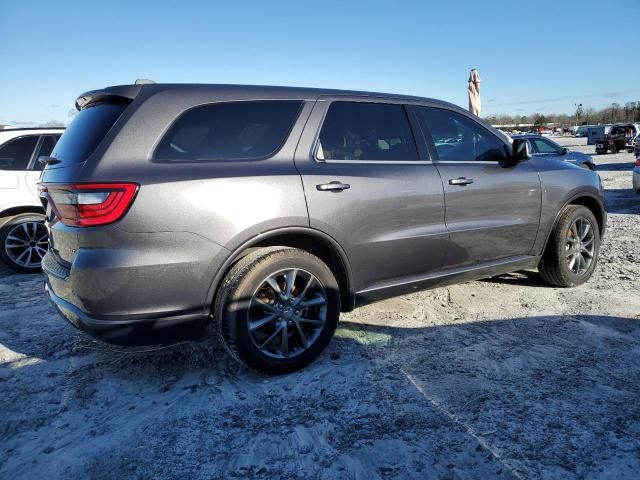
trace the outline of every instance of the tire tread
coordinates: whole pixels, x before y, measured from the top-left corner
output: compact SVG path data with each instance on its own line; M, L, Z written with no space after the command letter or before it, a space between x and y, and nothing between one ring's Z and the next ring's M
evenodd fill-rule
M582 210L586 210L589 215L593 216L590 210L581 205L569 205L564 210L556 223L549 239L538 268L541 278L548 284L560 287L572 287L584 282L577 283L573 278L566 274L560 263L563 259L563 251L565 243L564 235L569 222L576 212ZM597 259L597 248L595 252L596 256L594 263Z
M242 257L234 264L224 278L215 298L214 307L214 324L217 330L216 335L229 354L236 360L253 370L263 373L283 373L294 369L286 369L281 372L257 365L254 358L244 354L234 339L231 329L231 323L226 320L226 314L227 302L249 273L263 264L273 262L280 259L290 258L293 251L297 255L307 256L312 261L326 266L322 260L308 252L290 247L278 246L260 248ZM338 303L338 313L340 308ZM328 267L327 271L331 273Z

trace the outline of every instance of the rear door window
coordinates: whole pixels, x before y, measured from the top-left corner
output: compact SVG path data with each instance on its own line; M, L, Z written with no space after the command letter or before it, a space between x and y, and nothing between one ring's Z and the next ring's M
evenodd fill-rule
M55 166L67 166L85 161L93 152L126 108L127 104L102 103L84 108L78 113L55 146L51 156L61 161Z
M406 161L418 160L418 155L413 135L404 107L396 104L353 102L342 102L338 101L331 104L327 113L321 129L316 156L319 160L330 161Z
M182 114L163 137L155 151L154 159L164 161L254 160L267 158L273 155L281 148L289 134L297 118L302 105L302 101L252 101L219 103L206 105L194 108Z
M0 170L10 170L15 171L26 170L39 137L37 134L32 136L26 136L13 139L4 144L0 149Z

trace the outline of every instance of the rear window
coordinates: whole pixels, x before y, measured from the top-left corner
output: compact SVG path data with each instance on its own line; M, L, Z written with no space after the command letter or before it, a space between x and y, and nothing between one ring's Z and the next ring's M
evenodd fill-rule
M127 104L117 104L103 103L83 109L78 113L56 145L51 155L59 160L64 165L79 163L85 161L92 153L125 109Z
M302 101L248 101L211 104L194 108L186 112L174 123L158 145L154 156L156 160L171 161L243 160L255 160L270 157L278 151L285 141L299 113Z

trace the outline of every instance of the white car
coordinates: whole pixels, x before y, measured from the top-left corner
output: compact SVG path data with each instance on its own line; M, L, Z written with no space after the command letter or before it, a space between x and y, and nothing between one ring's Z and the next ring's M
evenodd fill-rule
M43 166L37 159L41 156L49 156L64 130L63 128L9 129L0 130L0 256L8 266L19 272L30 273L39 271L42 258L48 249L47 231L44 225L44 211L39 198L36 184Z

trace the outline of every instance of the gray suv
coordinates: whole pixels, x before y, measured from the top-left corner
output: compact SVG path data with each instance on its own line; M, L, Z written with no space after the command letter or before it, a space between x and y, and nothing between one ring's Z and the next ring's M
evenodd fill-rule
M306 366L324 350L335 330L340 313L367 302L405 292L535 267L547 283L568 288L585 282L594 270L606 221L601 180L596 173L567 163L530 155L525 139L511 141L480 119L449 103L423 98L361 92L255 86L145 84L118 86L84 93L75 101L79 112L45 163L40 189L50 235L49 251L43 261L47 294L59 311L76 327L106 341L127 344L162 343L217 334L232 355L253 369L269 373L286 373Z

